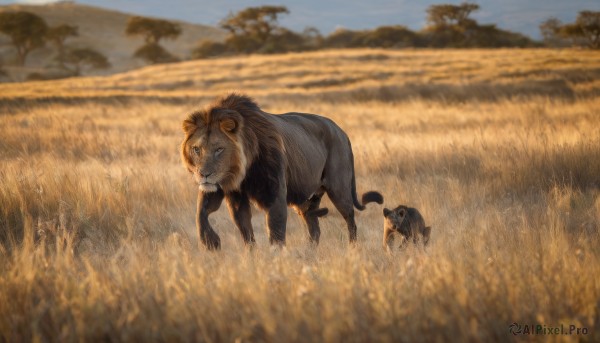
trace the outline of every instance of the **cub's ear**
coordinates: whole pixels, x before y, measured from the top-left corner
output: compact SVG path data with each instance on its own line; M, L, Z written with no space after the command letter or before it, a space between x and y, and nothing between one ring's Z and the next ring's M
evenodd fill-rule
M386 208L385 209L384 207L383 212L384 217L388 217L391 213L392 211Z
M429 238L431 231L431 227L425 227L423 231L423 236L424 236L428 238Z
M404 217L406 215L406 211L403 207L402 209L400 209L398 213L400 217Z
M423 231L423 242L425 246L429 244L428 243L430 239L431 227L425 227Z

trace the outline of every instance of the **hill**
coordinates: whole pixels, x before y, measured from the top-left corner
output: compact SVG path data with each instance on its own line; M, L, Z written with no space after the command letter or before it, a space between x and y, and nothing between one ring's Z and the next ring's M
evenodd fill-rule
M394 50L372 49L347 49L273 55L260 55L189 61L145 67L106 77L94 77L13 84L0 84L0 101L4 102L16 99L73 99L126 97L130 98L167 99L211 98L232 90L243 90L257 97L334 100L372 100L399 101L420 98L448 101L489 100L535 96L570 98L577 96L592 97L600 95L600 56L592 51L540 49L443 49Z
M79 30L79 37L70 38L67 43L73 46L82 47L91 47L99 51L108 57L112 67L106 70L89 73L99 75L116 73L143 66L143 62L132 57L133 52L142 44L142 39L137 37L127 37L124 33L127 21L134 15L111 10L68 2L61 2L45 5L16 5L0 6L0 11L27 11L35 14L45 19L50 26L58 25L63 23L78 26ZM213 27L188 23L173 20L182 26L182 34L178 39L162 43L165 48L181 58L186 58L197 42L204 39L220 40L225 37L224 31ZM21 74L45 67L54 56L54 52L49 46L32 52L28 57L26 71L8 67L10 73ZM0 55L7 65L14 57L13 49L8 44L7 36L0 36Z

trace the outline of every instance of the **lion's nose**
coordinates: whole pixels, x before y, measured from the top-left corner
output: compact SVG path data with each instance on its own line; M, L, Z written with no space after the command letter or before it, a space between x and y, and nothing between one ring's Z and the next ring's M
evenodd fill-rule
M204 178L206 178L213 174L212 172L202 171L200 171L200 176Z

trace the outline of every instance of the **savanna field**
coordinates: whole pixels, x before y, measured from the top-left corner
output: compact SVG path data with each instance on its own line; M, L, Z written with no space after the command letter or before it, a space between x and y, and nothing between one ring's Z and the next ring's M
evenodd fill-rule
M341 342L411 342L600 341L600 54L584 50L346 50L216 59L148 67L112 76L0 85L0 342L30 341ZM385 205L369 204L364 212L357 211L358 245L350 248L345 222L327 199L322 203L331 213L321 220L320 246L309 246L307 231L294 211L289 211L286 249L270 248L262 211L252 212L257 245L247 250L224 205L209 220L221 238L222 250L214 253L199 247L194 224L197 188L180 161L181 122L187 114L234 90L252 96L267 113L294 111L322 114L334 120L350 137L354 151L358 193L376 189L384 195ZM388 254L382 247L383 209L401 204L418 208L433 231L427 250L411 247ZM550 328L580 328L579 334L516 334L508 330L512 323Z

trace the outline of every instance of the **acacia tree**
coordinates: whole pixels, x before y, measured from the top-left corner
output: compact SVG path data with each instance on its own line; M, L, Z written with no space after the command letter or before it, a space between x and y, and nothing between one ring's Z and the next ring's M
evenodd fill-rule
M282 14L289 14L289 10L284 6L261 6L247 8L234 15L230 14L219 24L222 28L230 32L230 36L227 40L230 45L239 52L248 52L264 46L267 42L277 32L282 30L278 23L278 17Z
M11 43L15 47L17 54L17 64L22 67L25 64L26 58L31 51L44 45L44 41L48 28L46 22L40 17L32 13L23 11L18 11L14 12L0 12L0 31L10 37Z
M177 59L162 47L159 43L161 39L176 39L182 32L180 25L164 20L136 16L129 19L125 33L130 36L143 36L146 44L136 50L134 57L143 59L152 64L173 61Z
M53 44L57 51L57 55L56 59L59 64L61 68L65 69L65 40L70 37L74 37L78 36L78 27L65 24L62 24L57 26L49 28L46 36L47 40Z
M561 39L560 34L560 30L562 26L562 22L558 19L554 17L550 17L542 22L539 26L540 32L543 38L543 40L546 45L553 46L560 45Z
M136 16L129 19L126 29L126 34L132 36L140 35L144 37L146 44L159 44L160 39L176 39L182 32L180 25L164 20Z
M81 48L68 51L65 55L65 63L70 65L72 71L75 76L79 76L83 68L86 67L90 69L105 69L111 66L110 64L105 56L97 51L90 48Z
M560 31L563 36L575 39L580 38L586 41L589 47L596 49L600 49L600 12L588 11L580 11L575 23L567 24L561 27Z
M472 3L465 2L459 5L443 4L430 6L427 10L427 20L431 26L438 27L445 27L454 26L465 27L474 21L472 19L468 18L471 13L480 9L479 5Z
M145 60L148 64L166 63L178 61L177 57L176 57L171 54L165 49L161 45L154 43L150 43L142 46L135 51L133 56L140 59Z
M479 27L476 21L468 17L471 13L479 9L479 5L465 2L459 5L443 4L430 6L427 10L427 18L428 26L425 30L431 33L431 44L435 46L465 46L469 44L469 38L477 33Z

